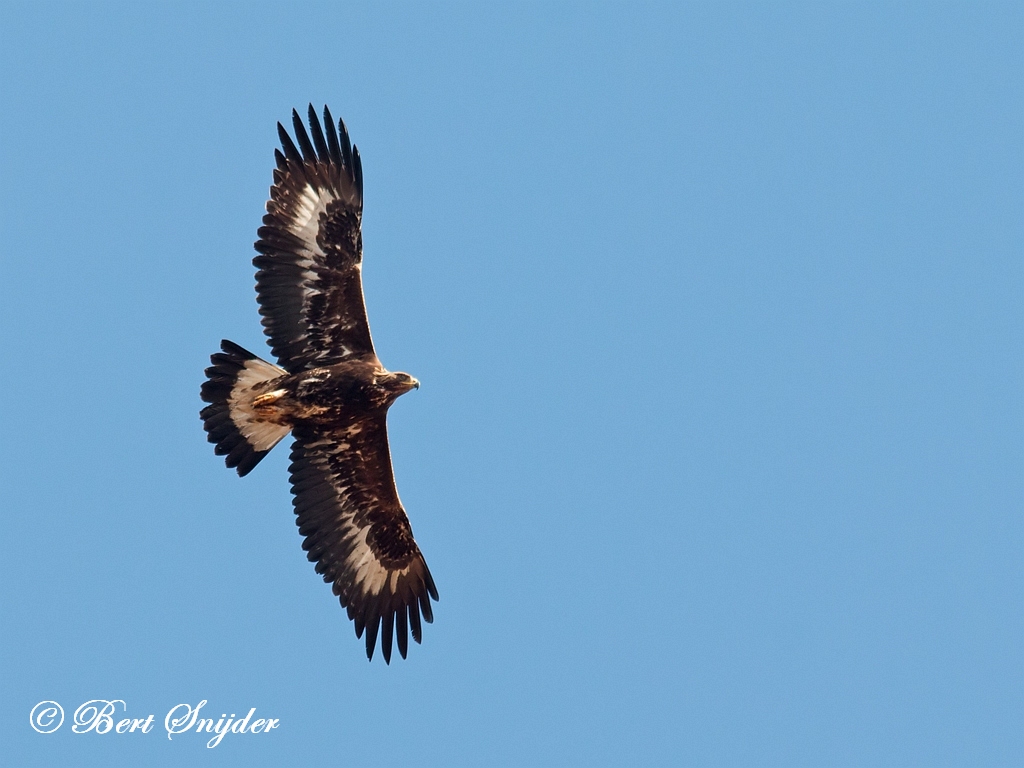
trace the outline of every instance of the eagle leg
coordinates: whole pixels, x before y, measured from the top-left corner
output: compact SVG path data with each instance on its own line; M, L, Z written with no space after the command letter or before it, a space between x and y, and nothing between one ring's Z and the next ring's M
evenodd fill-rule
M274 404L287 392L283 389L279 389L274 391L260 395L253 400L252 404L254 408L265 408Z

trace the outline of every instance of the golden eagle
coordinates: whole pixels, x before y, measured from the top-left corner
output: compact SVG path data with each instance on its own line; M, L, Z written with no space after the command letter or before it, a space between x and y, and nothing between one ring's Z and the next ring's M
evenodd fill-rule
M422 638L421 619L432 622L431 598L438 600L437 589L415 540L395 485L386 428L387 409L401 395L420 385L410 374L387 372L374 353L361 285L363 184L360 157L341 121L336 126L328 109L324 108L324 128L310 104L309 134L293 109L294 143L281 123L277 125L283 152L275 149L276 165L267 210L255 244L256 287L263 325L279 367L224 339L201 388L203 425L215 449L240 476L247 475L290 430L294 437L290 468L294 507L304 548L353 621L357 637L365 636L367 658L372 659L378 635L385 662L390 663L393 635L402 658L407 656L409 631L418 644Z

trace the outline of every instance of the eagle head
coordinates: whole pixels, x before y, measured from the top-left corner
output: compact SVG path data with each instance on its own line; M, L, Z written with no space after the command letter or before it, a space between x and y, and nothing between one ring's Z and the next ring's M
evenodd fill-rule
M374 386L387 402L392 402L400 396L413 389L418 389L420 385L418 380L404 372L394 372L382 371L375 374L374 379Z

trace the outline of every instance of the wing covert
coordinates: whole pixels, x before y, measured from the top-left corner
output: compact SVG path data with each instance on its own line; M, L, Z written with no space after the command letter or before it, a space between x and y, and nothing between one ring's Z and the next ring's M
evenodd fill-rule
M361 261L362 172L358 151L352 147L343 121L336 128L328 108L324 109L325 131L311 104L309 108L310 137L296 111L292 111L295 143L281 124L277 126L283 150L275 150L277 165L265 216L256 241L257 293L264 328L276 357L285 369L292 373L374 354L362 292Z

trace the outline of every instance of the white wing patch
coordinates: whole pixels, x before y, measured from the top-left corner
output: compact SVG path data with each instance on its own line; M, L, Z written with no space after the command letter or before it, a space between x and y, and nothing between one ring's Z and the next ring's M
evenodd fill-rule
M288 208L290 217L287 223L288 229L299 238L304 247L295 255L299 257L296 263L301 269L301 289L304 302L307 306L311 297L323 294L319 286L319 276L318 267L319 261L325 258L325 254L317 241L321 218L330 203L338 198L328 189L317 189L308 182ZM350 350L343 348L339 351L345 356Z
M399 578L409 573L410 566L397 570L390 570L382 565L366 541L370 528L367 524L359 528L355 522L355 511L348 502L347 488L335 486L341 503L341 528L349 528L342 540L343 544L351 542L351 549L346 561L344 570L354 574L353 581L364 594L379 595L390 579L391 592L394 592Z
M307 183L296 201L292 210L292 220L287 224L292 233L299 237L310 252L322 257L324 253L317 242L317 235L321 214L325 212L328 204L337 198L327 189L317 190L311 185Z
M409 566L399 570L390 570L382 565L373 553L366 540L370 527L363 527L353 531L347 538L354 538L354 546L346 564L348 568L355 573L354 581L364 593L377 595L381 593L390 576L390 590L394 593L399 578L409 573Z
M239 374L232 389L228 402L230 416L236 427L256 451L268 451L289 433L291 427L261 420L252 405L255 394L253 388L258 384L287 375L286 371L271 363L255 358L246 361L244 368Z

